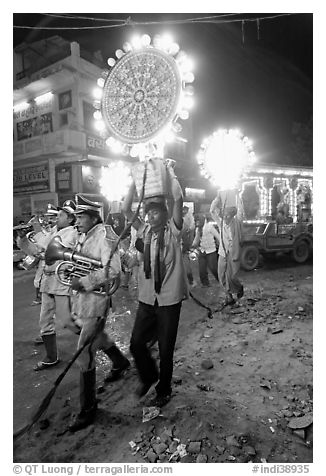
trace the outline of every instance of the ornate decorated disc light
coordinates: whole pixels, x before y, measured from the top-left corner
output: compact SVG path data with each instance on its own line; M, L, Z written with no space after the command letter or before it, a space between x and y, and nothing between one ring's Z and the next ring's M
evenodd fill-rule
M116 50L117 61L113 58L108 59L109 70L104 71L98 81L99 89L96 90L96 99L93 106L98 110L93 114L96 121L96 127L109 146L119 149L134 156L140 155L144 148L150 149L149 145L161 145L167 138L180 132L182 126L176 121L180 118L185 120L189 114L188 110L192 105L193 90L185 83L193 81L194 77L191 71L191 62L184 52L180 52L177 44L160 37L154 37L154 46L151 45L151 38L146 34L130 43L125 43L122 50Z

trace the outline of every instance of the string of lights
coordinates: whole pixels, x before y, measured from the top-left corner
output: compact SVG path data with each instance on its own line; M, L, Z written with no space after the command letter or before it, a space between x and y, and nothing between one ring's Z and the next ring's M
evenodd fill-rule
M42 30L90 30L114 28L126 26L133 26L156 25L178 24L201 23L211 23L218 24L243 22L241 23L256 22L264 20L270 20L281 17L288 16L297 15L297 13L283 13L270 16L257 17L251 18L230 18L232 19L219 18L219 16L209 17L202 17L186 19L174 20L150 21L133 21L130 16L126 19L115 19L119 24L83 26L62 26L54 27L22 25L13 25L13 28L19 29ZM64 17L69 19L74 17ZM86 17L80 17L84 19Z

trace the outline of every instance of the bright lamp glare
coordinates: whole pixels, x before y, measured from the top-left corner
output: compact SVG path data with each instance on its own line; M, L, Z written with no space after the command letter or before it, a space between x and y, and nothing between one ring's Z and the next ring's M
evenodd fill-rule
M162 44L162 39L160 35L155 35L154 39L153 40L154 47L160 49Z
M99 78L97 81L97 85L101 88L103 88L105 83L105 80L103 78Z
M224 190L227 189L231 189L235 187L245 167L254 161L254 155L251 155L248 150L247 145L233 130L228 132L222 129L211 136L211 139L204 152L204 162L206 171L208 171L212 181Z
M115 54L118 59L120 59L124 54L123 50L119 49L117 50L116 50Z
M99 100L101 99L103 94L103 90L99 88L95 88L93 91L93 96L94 98Z
M175 55L179 52L180 48L178 44L177 43L173 43L169 46L168 51L169 54L174 56Z
M111 147L113 152L117 154L121 153L123 148L122 144L118 141L115 141L112 145Z
M164 34L162 38L161 44L161 48L167 51L173 42L173 40L170 34Z
M20 111L24 109L28 108L29 104L28 102L24 102L20 103L14 106L14 110L15 112Z
M39 104L43 103L52 99L53 93L51 92L49 92L35 98L35 102L38 104Z
M180 111L179 115L181 119L185 120L189 118L189 112L187 110L184 110Z
M99 120L103 119L102 118L102 115L100 111L98 110L94 112L93 115L94 119Z
M130 185L131 181L130 169L126 166L120 161L119 162L111 164L107 167L102 167L102 176L99 182L101 187L101 193L110 201L121 201L126 194Z
M149 35L145 34L141 37L141 41L142 45L146 47L150 45L151 39Z
M105 125L103 121L101 120L97 120L99 121L96 121L94 126L96 130L101 131L103 131L105 129Z
M186 97L183 99L183 103L186 108L190 109L192 108L194 104L194 100L193 97Z
M138 36L136 36L132 38L131 42L134 49L140 49L142 47L141 38Z
M132 48L129 42L125 42L123 45L123 49L127 54L130 50L131 51Z
M136 158L138 156L139 152L138 147L135 145L134 144L131 148L130 152L130 156L134 158Z
M192 83L194 80L194 74L192 72L188 71L189 72L186 72L183 76L184 81L190 83Z
M189 58L185 57L180 63L180 68L182 72L185 72L192 71L194 67L193 61Z
M107 62L110 67L113 67L115 65L116 61L114 58L110 57L111 58L108 58Z

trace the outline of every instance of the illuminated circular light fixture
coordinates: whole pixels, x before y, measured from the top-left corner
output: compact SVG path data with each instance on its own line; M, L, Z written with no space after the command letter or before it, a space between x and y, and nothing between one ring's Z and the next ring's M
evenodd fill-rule
M183 128L176 122L180 119L185 120L190 116L188 110L193 106L193 99L188 96L193 95L193 88L185 85L194 81L194 75L190 70L192 66L192 62L173 40L168 35L162 36L156 35L153 44L149 35L145 34L141 36L136 36L129 42L124 43L123 48L114 52L117 59L109 58L107 62L110 68L98 81L98 86L101 90L102 94L97 93L96 100L94 107L102 113L95 116L98 121L103 121L105 125L97 128L104 139L111 137L115 139L114 145L110 140L110 147L117 147L118 142L125 153L135 156L135 149L140 154L160 149L168 137L168 141ZM138 148L132 148L136 144L144 144ZM97 106L100 99L100 107Z
M219 129L203 141L197 156L197 161L199 165L201 174L221 190L231 189L237 186L239 180L244 171L250 167L256 160L251 141L238 130L234 129L227 130L225 129Z

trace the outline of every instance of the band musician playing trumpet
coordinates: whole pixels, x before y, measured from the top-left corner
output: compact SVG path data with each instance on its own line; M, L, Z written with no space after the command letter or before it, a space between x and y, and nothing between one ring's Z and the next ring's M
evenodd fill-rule
M59 363L57 348L55 318L58 318L66 328L74 328L74 324L71 320L71 290L66 286L60 283L55 273L58 262L51 264L46 264L43 273L40 288L42 298L40 316L40 334L44 343L46 352L46 356L33 367L35 371L47 369L56 365ZM62 207L58 207L57 221L56 224L46 236L46 248L52 239L57 236L62 240L65 246L70 247L76 246L77 238L77 231L74 226L75 220L74 212L76 207L72 200L66 200Z
M113 367L110 374L105 380L110 381L117 380L130 365L129 360L123 355L110 338L104 328L108 307L109 296L105 293L94 292L109 280L118 279L120 275L121 265L118 251L114 253L108 266L111 253L111 244L107 236L107 232L100 216L100 204L91 201L80 195L75 212L77 229L80 233L76 249L77 253L101 263L102 267L92 270L87 274L81 277L75 276L71 278L71 288L77 292L73 301L73 317L81 328L78 344L79 350L97 330L96 338L83 350L77 361L80 368L80 401L81 411L69 427L70 432L74 432L87 426L94 421L97 409L96 392L96 378L95 355L97 349L103 350L113 363ZM99 318L103 318L103 325L98 332Z

